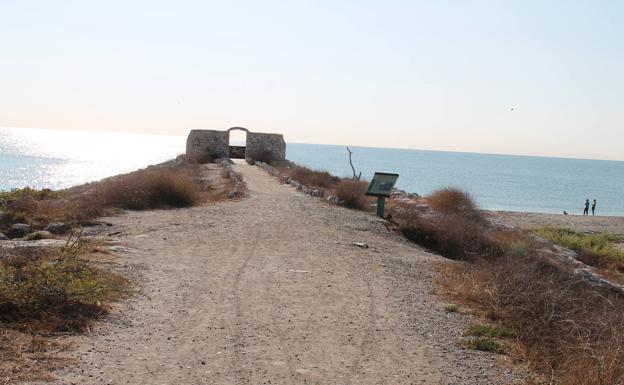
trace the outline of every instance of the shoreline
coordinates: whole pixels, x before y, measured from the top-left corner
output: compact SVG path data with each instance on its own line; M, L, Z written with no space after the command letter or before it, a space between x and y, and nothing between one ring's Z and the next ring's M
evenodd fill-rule
M553 214L529 212L501 211L497 211L483 210L487 217L494 222L509 226L517 227L523 230L529 230L546 226L567 227L577 231L594 233L595 232L608 233L620 236L624 236L624 216L591 216L573 215Z

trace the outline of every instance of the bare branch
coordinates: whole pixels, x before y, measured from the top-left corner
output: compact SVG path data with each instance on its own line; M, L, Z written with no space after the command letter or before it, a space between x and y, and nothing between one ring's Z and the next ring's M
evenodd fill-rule
M356 172L352 162L352 152L347 145L346 149L347 148L349 155L349 162L352 169L353 175L353 179L359 181L361 177L361 172L358 174L356 174Z

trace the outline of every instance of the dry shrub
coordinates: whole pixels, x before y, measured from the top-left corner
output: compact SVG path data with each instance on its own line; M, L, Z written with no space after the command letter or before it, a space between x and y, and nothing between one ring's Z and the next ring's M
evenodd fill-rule
M0 231L5 230L15 223L25 223L31 225L34 229L43 227L50 222L58 221L74 223L113 213L117 209L128 209L141 210L148 209L193 206L205 200L214 200L225 199L227 192L221 195L204 179L196 178L202 172L198 166L188 165L180 168L155 167L109 178L102 181L75 187L51 194L15 194L3 203L6 209L0 216Z
M368 186L367 182L350 179L342 179L332 188L332 192L340 201L341 205L352 209L363 210L367 210L372 203L374 198L369 197L365 195Z
M538 250L545 245L516 230L496 228L490 225L467 194L457 189L442 189L427 198L432 210L419 211L405 206L400 208L395 217L403 234L409 239L451 258L468 260L473 263L455 263L441 275L443 283L454 299L479 310L491 320L495 320L517 333L517 338L524 345L520 350L537 370L549 378L554 375L553 383L576 385L622 385L624 377L624 295L592 285L564 267L553 263ZM607 249L593 239L591 243L594 254Z
M455 214L431 216L422 216L416 213L409 213L398 217L399 229L406 238L413 242L435 251L448 258L455 259L470 259L491 248L485 235L486 231L484 227L468 218Z
M188 207L197 204L201 198L198 186L191 181L189 175L168 169L162 169L152 170L148 169L104 181L98 188L98 194L105 206L136 210L177 207Z
M329 189L338 184L341 180L341 178L334 176L326 171L313 170L306 167L298 166L294 166L292 167L284 168L283 172L290 177L306 186L324 189Z
M537 370L549 376L553 373L557 383L575 385L619 385L624 377L624 299L621 294L607 291L591 285L574 274L569 272L539 256L533 254L525 256L505 256L492 261L481 260L473 264L459 264L443 273L443 282L455 298L481 310L492 319L499 319L517 332L518 337L526 346L527 357Z
M446 257L453 259L469 259L483 254L492 255L499 255L501 246L494 243L490 237L490 226L484 218L474 202L467 193L455 188L446 188L437 191L426 199L433 211L429 213L422 213L406 206L394 216L403 235L410 240L435 251Z
M471 216L477 214L478 209L477 206L469 193L458 188L454 187L446 187L436 191L427 197L427 201L433 209L443 214L453 214L465 216Z
M370 206L374 203L374 199L365 195L368 186L368 182L347 178L341 178L333 175L326 171L313 170L302 166L290 166L281 168L282 173L289 176L296 181L309 188L323 189L330 193L339 199L341 205L353 209L369 211Z

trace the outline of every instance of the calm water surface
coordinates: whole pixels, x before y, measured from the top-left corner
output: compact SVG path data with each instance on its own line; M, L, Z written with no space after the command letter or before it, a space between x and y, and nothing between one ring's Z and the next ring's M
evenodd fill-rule
M581 213L585 198L598 199L597 213L604 215L624 215L624 162L535 157L360 147L352 147L354 165L368 180L375 171L400 173L397 187L424 195L444 186L454 185L470 191L484 209L560 213L565 210L571 213ZM0 128L0 190L28 186L37 187L62 188L133 170L170 159L184 152L185 136L148 135L33 129ZM345 146L336 146L288 143L286 156L294 162L343 176L352 175Z

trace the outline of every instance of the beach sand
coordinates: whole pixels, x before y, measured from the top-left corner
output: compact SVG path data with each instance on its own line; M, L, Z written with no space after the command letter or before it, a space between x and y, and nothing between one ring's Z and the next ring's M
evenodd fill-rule
M494 222L527 230L534 229L545 226L565 227L582 232L598 232L624 236L624 217L608 216L591 216L552 214L521 212L497 211L486 211L487 216Z

